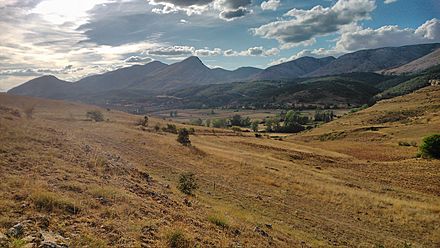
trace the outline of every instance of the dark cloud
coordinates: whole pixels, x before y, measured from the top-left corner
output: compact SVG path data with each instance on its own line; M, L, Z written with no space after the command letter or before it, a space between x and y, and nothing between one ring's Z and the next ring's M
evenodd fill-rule
M244 16L249 13L250 13L250 11L244 8L238 8L240 9L233 10L229 10L223 11L220 13L220 17L223 19L228 20L232 20L243 17Z

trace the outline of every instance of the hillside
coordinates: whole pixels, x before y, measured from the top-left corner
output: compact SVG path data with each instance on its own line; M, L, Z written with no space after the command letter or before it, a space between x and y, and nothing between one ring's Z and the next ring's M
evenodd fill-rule
M433 52L440 47L440 43L436 43L434 44L427 44L396 47L388 47L376 49L364 50L346 54L339 57L332 62L306 75L315 77L322 76L353 72L374 72L396 67L406 64Z
M337 246L356 247L384 246L389 247L436 247L440 245L439 227L440 197L438 161L415 159L417 148L397 145L401 141L419 143L424 135L440 132L440 88L432 86L408 95L380 102L371 108L344 117L308 132L292 136L282 141L219 129L195 127L195 135L189 136L194 147L185 147L177 143L175 134L153 130L156 123L163 127L167 122L161 119L150 118L150 127L142 129L134 124L140 117L120 112L101 109L107 121L98 123L85 120L85 113L98 107L0 94L0 101L0 211L0 242L10 242L2 234L18 223L22 224L27 239L22 238L15 242L32 242L36 244L49 240L49 236L75 247L164 247L171 237L182 237L193 246L208 247L329 247ZM178 175L183 172L194 172L200 186L193 196L187 196L178 191Z
M175 97L168 103L170 107L195 108L206 107L220 107L225 106L231 108L245 106L259 108L272 108L287 107L301 104L306 105L322 106L327 105L343 106L347 107L352 106L356 106L368 103L373 96L381 91L374 86L381 82L388 80L393 77L370 73L353 73L336 76L307 79L300 79L285 81L257 81L189 87L181 90L167 92L167 95ZM161 104L167 104L163 99ZM181 99L177 102L175 98Z
M327 57L319 59L311 57L303 57L298 59L269 67L253 77L252 80L273 80L292 79L301 77L318 69L332 62L336 58L332 57Z
M429 80L436 80L440 79L440 65L430 68L418 74L413 75L409 77L404 76L398 77L406 80L400 80L398 84L394 84L388 85L389 87L379 94L375 96L375 99L385 99L403 95L410 93L414 91L430 85Z
M413 61L409 63L396 68L385 70L381 73L388 75L389 75L412 74L420 72L440 64L440 49L437 49L431 53Z

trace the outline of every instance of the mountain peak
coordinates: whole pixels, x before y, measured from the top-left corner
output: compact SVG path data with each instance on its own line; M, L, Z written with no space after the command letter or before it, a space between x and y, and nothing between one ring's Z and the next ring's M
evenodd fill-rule
M196 56L191 56L187 58L180 62L181 63L196 65L198 64L201 65L205 66L201 60Z

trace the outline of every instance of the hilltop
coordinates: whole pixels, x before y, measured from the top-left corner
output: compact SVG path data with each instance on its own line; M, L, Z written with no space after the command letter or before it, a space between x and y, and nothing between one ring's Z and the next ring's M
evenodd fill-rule
M0 181L0 243L5 241L2 234L17 223L22 223L25 234L37 237L37 233L60 235L73 247L88 245L95 247L164 247L171 237L182 234L188 242L204 247L288 247L375 246L396 247L410 244L414 247L437 247L440 243L437 228L440 224L438 217L440 202L438 161L414 158L418 148L411 146L399 146L399 142L420 143L423 136L440 132L440 87L431 86L407 95L382 101L370 108L348 115L309 131L278 140L220 129L192 126L196 133L190 136L193 147L182 146L176 140L176 134L153 130L155 125L165 126L172 123L163 119L150 118L149 127L143 128L134 124L142 117L88 105L1 94L0 99ZM186 196L177 189L179 176L183 172L195 172L199 187L194 196ZM97 123L87 120L85 113L92 110L101 110L106 121Z

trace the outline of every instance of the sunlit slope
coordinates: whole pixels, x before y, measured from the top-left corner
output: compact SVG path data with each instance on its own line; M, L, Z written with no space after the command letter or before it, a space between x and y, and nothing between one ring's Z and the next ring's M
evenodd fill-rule
M439 233L440 193L438 162L414 159L416 148L397 146L399 140L411 141L437 129L428 124L439 123L438 109L439 89L427 88L411 95L378 103L375 107L340 119L307 133L296 135L282 141L234 133L228 130L195 127L195 135L191 135L192 148L182 146L176 140L176 134L153 130L154 125L165 126L169 121L150 118L150 125L144 130L134 124L140 117L110 110L101 109L107 121L96 123L86 120L85 112L99 108L85 105L5 95L0 95L0 232L4 232L18 222L26 222L27 229L40 231L42 218L49 219L48 230L62 234L76 247L89 243L112 247L165 247L170 234L179 228L191 243L204 247L362 247L381 245L388 247L402 247L405 243L417 247L437 247L440 243ZM417 109L421 106L426 109L419 122L413 119L408 123L368 123L372 120L380 120L379 114L391 111ZM200 187L195 196L187 197L177 190L179 173L190 171L196 173ZM323 134L359 129L373 126L388 126L378 131L352 131L342 139L318 139ZM63 201L51 210L40 207L41 194L54 195ZM213 220L213 215L227 224L223 227ZM370 158L360 151L378 155ZM383 134L392 135L390 139L383 139ZM352 150L358 146L364 149Z

